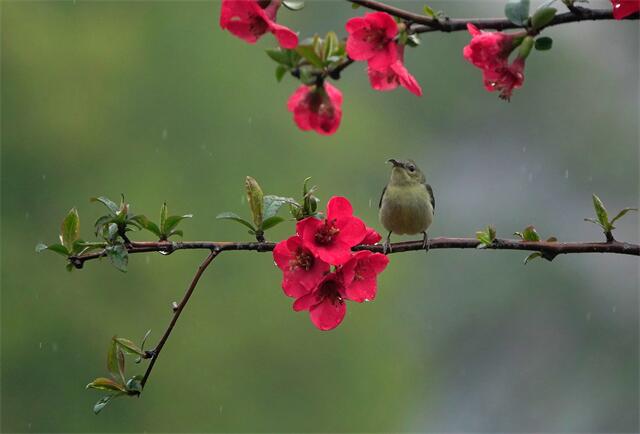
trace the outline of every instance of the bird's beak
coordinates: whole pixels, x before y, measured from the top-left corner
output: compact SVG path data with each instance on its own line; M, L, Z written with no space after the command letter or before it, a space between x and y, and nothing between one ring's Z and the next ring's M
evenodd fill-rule
M402 163L394 159L390 159L386 161L388 162L386 163L391 163L394 167L398 167L402 166Z

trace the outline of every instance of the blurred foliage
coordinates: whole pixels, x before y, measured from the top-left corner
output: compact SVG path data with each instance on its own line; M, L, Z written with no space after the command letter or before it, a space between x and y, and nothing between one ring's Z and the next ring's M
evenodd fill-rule
M348 68L337 85L345 95L343 124L330 138L298 131L284 105L297 84L287 76L278 85L273 78L273 61L260 50L275 45L270 35L255 48L218 29L218 2L68 2L2 2L2 429L7 432L488 431L638 431L638 259L609 255L576 255L522 266L521 253L450 251L396 255L381 276L377 301L353 307L344 323L330 334L317 331L303 314L293 313L269 254L242 252L225 254L208 270L166 347L142 399L116 400L98 418L89 411L97 398L84 391L84 380L95 376L111 336L136 336L151 328L150 347L171 317L171 302L180 298L204 253L131 255L128 274L118 273L104 261L91 263L78 273L65 273L55 255L34 255L33 245L48 241L72 205L90 222L100 217L100 210L86 201L98 192L114 198L123 191L141 214L152 215L165 200L175 209L194 212L187 231L190 239L251 240L244 227L214 220L218 213L247 206L241 186L246 175L256 176L264 190L297 198L300 180L311 175L323 204L334 193L347 196L366 223L378 229L376 203L388 176L387 158L414 158L424 170L438 197L438 213L429 235L469 236L489 222L508 235L530 224L568 240L603 239L600 229L581 220L594 212L588 197L595 190L613 210L638 202L638 26L631 22L586 23L557 27L544 32L554 39L554 50L528 58L525 84L507 105L482 88L480 72L464 61L460 53L469 36L464 33L423 35L421 46L406 53L407 65L426 91L420 100L406 92L381 93L370 90L362 64ZM364 12L342 4L309 1L302 12L281 11L279 19L307 36L335 30L342 37L345 19ZM500 16L502 2L430 2L430 6L451 16ZM637 214L619 221L616 238L638 242ZM294 231L292 222L273 227L268 239L280 240ZM133 232L134 240L155 239L149 232ZM87 239L92 228L82 225L79 236ZM398 4L419 11L422 5L411 2ZM592 1L589 7L607 7L610 2Z

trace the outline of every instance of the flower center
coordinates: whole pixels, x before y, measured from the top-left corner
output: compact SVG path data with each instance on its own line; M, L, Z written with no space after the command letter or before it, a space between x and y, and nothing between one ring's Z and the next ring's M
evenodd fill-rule
M340 296L339 285L335 280L325 280L318 289L320 297L324 299L325 298L329 298L334 304L339 303L344 303L341 294Z
M315 243L322 245L327 245L331 243L336 236L340 233L340 229L335 226L335 219L331 221L326 220L321 228L316 232L315 237Z
M301 248L299 248L296 254L295 260L292 261L292 268L299 268L307 271L311 269L313 265L314 261L314 257L310 252L306 251Z
M386 36L385 32L382 30L373 30L368 32L364 38L364 41L370 44L374 45L377 50L383 50L390 41Z

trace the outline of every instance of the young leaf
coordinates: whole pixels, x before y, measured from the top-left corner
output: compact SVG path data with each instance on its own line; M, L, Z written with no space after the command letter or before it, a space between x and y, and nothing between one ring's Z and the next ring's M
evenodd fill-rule
M161 237L162 233L157 225L153 222L143 215L137 215L131 219L136 222L143 228L151 232L156 236Z
M160 228L162 233L166 233L166 231L164 230L166 223L168 212L167 202L164 202L161 208L160 217Z
M593 194L592 196L594 208L599 222L603 229L607 230L611 230L611 225L608 219L608 215L605 207L600 199L597 195Z
M525 258L524 263L525 265L530 261L536 258L541 257L542 257L542 254L539 252L535 252L533 253L532 253Z
M256 230L251 223L244 219L240 217L236 214L232 212L224 212L224 213L217 214L216 219L221 219L232 220L242 224L250 229L254 231Z
M275 72L276 80L279 82L281 82L288 70L286 66L282 65L278 65L276 68Z
M120 375L119 360L118 354L121 353L115 340L115 335L111 342L109 349L107 359L107 367L109 372L113 379L117 380L121 380L122 383L124 383L124 377Z
M282 217L276 215L269 218L264 221L262 225L262 230L265 231L275 226L280 223L285 221L286 220Z
M274 49L266 49L266 54L273 60L279 64L289 66L294 66L290 62L291 58L288 52L290 50Z
M486 230L482 231L476 231L476 238L482 243L477 246L477 248L485 248L490 246L494 241L496 237L496 231L494 226L489 225Z
M427 5L426 4L423 8L423 10L424 14L432 18L434 18L436 17L436 13L435 12L432 8Z
M552 48L553 42L552 38L548 37L540 37L535 40L535 46L536 50L540 51L544 51L549 50Z
M109 199L103 196L99 196L101 197L93 197L89 200L92 202L99 202L105 205L110 211L113 215L115 215L119 212L120 208L118 205Z
M530 0L507 0L507 4L505 6L505 16L513 23L519 26L524 26L529 16Z
M80 233L80 227L79 216L76 208L72 208L67 215L63 221L61 228L61 235L62 243L66 248L69 252L73 251L73 243L79 239Z
M91 388L93 389L109 391L115 391L126 392L126 388L122 385L109 378L99 377L101 378L97 378L90 383L86 385L87 389Z
M314 46L310 45L300 45L294 50L303 57L307 60L314 66L320 68L324 66L322 59L318 55L315 50Z
M630 211L638 211L638 208L633 208L629 207L621 210L610 222L613 230L613 223L625 215Z
M525 228L522 234L522 237L523 241L527 241L534 242L540 241L540 237L536 230L534 226L530 225Z
M114 339L120 346L124 351L130 354L134 354L145 357L146 355L143 350L130 340L125 338L120 338L114 337Z
M253 219L254 224L257 229L262 225L264 204L263 200L264 196L263 192L260 186L254 178L247 176L245 180L245 188L248 202Z
M338 37L336 33L332 31L327 33L324 41L323 52L323 60L326 61L330 57L337 51L340 44Z
M128 265L128 252L126 248L123 244L118 244L114 246L108 246L106 249L106 253L111 262L119 271L126 272Z
M538 30L548 25L554 18L557 11L555 8L545 7L547 8L539 8L533 15L531 19L531 24L534 29Z
M58 244L46 245L42 243L39 243L35 248L35 252L39 253L45 250L50 250L54 252L58 253L66 257L70 255L70 253L64 245Z
M294 199L286 197L282 197L273 195L264 196L264 219L266 220L276 215L280 208L286 203L296 203Z
M173 231L175 228L180 222L181 221L185 219L191 218L194 216L191 214L185 214L187 215L177 216L171 216L167 217L165 224L165 226L163 229L164 234L167 234Z

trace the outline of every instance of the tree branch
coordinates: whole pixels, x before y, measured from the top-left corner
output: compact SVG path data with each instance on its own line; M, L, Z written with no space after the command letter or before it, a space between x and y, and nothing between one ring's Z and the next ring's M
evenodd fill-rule
M141 382L142 389L144 387L163 348L189 299L193 293L200 278L212 261L217 257L221 250L214 246L209 249L211 249L210 253L201 264L198 269L179 304L174 309L174 314L168 327L160 340L154 350L151 351L151 360ZM136 248L133 246L129 248L129 252L134 253ZM159 252L163 250L155 250Z
M473 18L451 19L447 18L442 20L404 10L375 0L347 0L347 1L369 9L388 13L393 16L400 18L411 24L417 24L421 26L413 26L413 30L418 33L438 31L445 32L463 31L467 29L467 24L473 24L480 29L490 29L500 31L510 29L524 28L524 26L517 25L504 18L489 18L485 19ZM557 15L546 27L575 22L586 21L609 20L614 19L612 9L591 9L574 6L571 11ZM628 20L636 20L640 17L639 13L624 18Z
M583 253L607 253L640 256L640 245L613 240L606 242L528 242L511 239L496 239L493 244L484 248L488 250L514 250L539 252L550 258L560 254ZM187 250L202 249L211 250L216 255L224 251L249 251L268 252L274 249L276 243L268 242L224 242L202 241L181 242L159 241L157 242L132 242L128 249L129 254L151 252L160 252L171 253L178 250ZM441 249L476 249L482 242L473 238L450 238L440 237L429 239L428 246L430 250ZM391 244L391 253L398 253L412 251L423 250L423 240L402 242ZM68 259L77 268L82 268L86 261L97 259L106 255L105 251L100 251L79 256L72 256ZM353 248L353 250L368 250L374 252L383 252L383 245L378 244L374 245L360 245Z

